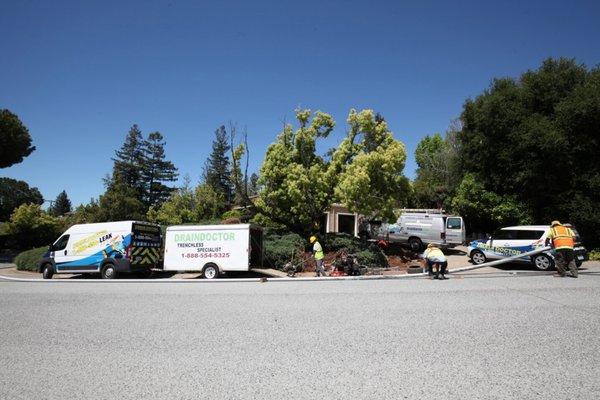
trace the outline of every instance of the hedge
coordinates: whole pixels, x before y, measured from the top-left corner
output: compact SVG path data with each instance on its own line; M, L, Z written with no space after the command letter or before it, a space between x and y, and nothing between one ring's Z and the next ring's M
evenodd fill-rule
M281 235L266 229L264 237L264 265L273 268L282 268L284 264L288 262L297 251L303 252L305 247L306 243L299 235L291 233Z
M36 248L22 252L16 257L14 261L16 265L18 270L37 271L37 263L43 256L47 252L48 246Z

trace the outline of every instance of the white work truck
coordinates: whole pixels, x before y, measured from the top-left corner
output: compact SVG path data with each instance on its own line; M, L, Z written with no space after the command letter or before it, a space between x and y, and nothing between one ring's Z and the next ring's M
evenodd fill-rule
M167 228L165 237L164 260L164 271L201 271L205 279L216 279L222 272L239 271L248 271L254 267L261 267L263 259L263 232L261 227L249 224L235 224L225 225L189 225L171 226Z
M442 247L450 248L465 243L466 237L466 230L464 221L462 217L455 215L450 215L439 209L403 209L396 223L392 224L382 224L379 233L379 238L390 243L408 243L413 251L421 251L426 244L433 243L440 245Z

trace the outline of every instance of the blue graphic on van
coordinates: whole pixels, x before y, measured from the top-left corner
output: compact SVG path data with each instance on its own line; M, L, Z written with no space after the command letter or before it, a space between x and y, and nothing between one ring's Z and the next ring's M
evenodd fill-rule
M131 234L125 236L119 235L109 242L104 249L86 257L76 260L68 262L56 263L57 270L66 269L77 269L73 267L85 267L94 266L99 267L102 261L107 258L122 258L125 254L125 250L131 243L132 239Z

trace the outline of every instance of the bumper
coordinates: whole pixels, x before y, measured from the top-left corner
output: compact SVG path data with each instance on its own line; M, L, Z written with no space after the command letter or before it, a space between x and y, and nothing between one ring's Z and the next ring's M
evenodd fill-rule
M575 247L574 250L574 258L579 262L587 261L589 260L589 256L587 250L583 247Z

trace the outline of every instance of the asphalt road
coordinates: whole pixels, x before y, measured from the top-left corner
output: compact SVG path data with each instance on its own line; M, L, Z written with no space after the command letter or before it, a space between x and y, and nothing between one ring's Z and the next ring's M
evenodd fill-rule
M254 399L258 398L291 399L389 399L509 399L596 399L600 397L600 274L589 273L577 279L537 275L513 276L508 274L455 277L445 282L432 280L234 283L208 283L46 282L28 283L0 282L0 399L128 399L151 398L178 399Z

